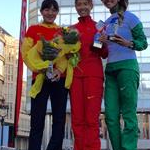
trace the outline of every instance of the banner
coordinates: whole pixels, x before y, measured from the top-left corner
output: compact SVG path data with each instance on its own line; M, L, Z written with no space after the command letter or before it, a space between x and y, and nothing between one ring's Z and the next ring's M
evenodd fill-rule
M25 35L26 31L26 16L27 4L27 0L22 0L21 18L20 29L20 33L19 46L18 61L18 65L17 80L16 98L15 114L14 129L14 133L15 137L17 135L18 127L19 118L20 110L21 102L22 90L23 74L23 62L21 52L21 47L22 41Z

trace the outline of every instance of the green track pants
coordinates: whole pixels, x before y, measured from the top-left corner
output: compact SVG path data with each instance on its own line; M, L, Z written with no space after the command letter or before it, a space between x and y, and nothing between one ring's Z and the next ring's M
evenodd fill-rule
M123 69L121 70L120 70L109 72L106 71L105 95L105 112L106 122L108 129L109 135L113 150L137 150L138 130L138 125L136 113L138 94L137 91L139 83L139 73L133 70ZM124 121L124 126L123 130L121 129L120 122L120 114L122 114L122 117Z

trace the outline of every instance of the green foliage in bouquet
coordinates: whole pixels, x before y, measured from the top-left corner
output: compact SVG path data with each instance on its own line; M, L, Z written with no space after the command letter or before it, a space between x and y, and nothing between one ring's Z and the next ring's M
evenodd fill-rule
M63 39L65 44L76 44L79 40L79 33L76 29L64 27L62 29Z
M46 38L42 37L41 36L41 40L43 44L43 48L42 55L41 56L44 61L47 60L53 61L58 55L59 51L56 47L55 49L55 43L51 42L50 42L44 39Z
M78 52L77 53L73 53L71 57L69 58L69 62L73 67L77 67L78 63L80 60L80 56Z

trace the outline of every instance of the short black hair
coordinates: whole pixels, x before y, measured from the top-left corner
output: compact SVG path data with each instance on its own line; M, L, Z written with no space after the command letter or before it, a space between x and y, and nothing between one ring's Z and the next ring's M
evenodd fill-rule
M41 5L40 11L44 10L46 8L51 8L53 6L55 10L56 8L56 11L59 11L59 6L56 0L44 0Z
M76 3L80 0L75 0L75 4ZM88 2L92 2L92 0L87 0Z

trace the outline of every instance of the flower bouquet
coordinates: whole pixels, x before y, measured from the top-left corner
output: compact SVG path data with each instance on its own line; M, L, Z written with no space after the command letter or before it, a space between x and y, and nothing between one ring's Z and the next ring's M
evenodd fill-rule
M74 44L74 45L77 44L78 40L79 42L79 33L77 29L64 27L62 29L62 36L65 44L67 45ZM71 50L70 49L69 53L66 54L67 58L68 58L69 62L72 66L72 67L76 67L78 63L80 60L80 56L78 51L79 49L77 48L75 48Z
M53 65L56 65L62 72L66 71L66 74L65 87L69 89L72 82L73 72L73 68L78 65L79 60L79 56L78 52L81 48L81 44L79 40L79 35L77 30L68 28L62 28L61 33L58 33L52 40L48 41L46 40L42 37L39 38L41 39L37 42L36 46L33 47L32 51L29 51L27 56L32 58L27 59L31 62L30 63L32 68L31 70L35 72L39 72L39 73L36 78L35 82L32 86L29 92L29 95L34 98L36 97L36 96L41 90L45 77L49 79L53 79ZM72 54L71 55L66 64L66 55ZM46 69L46 74L42 71Z
M64 27L62 29L62 33L63 39L65 44L76 44L79 40L79 33L77 29Z
M43 44L43 49L41 55L41 56L44 61L48 60L53 61L58 55L60 51L60 49L57 49L57 44L52 41L48 41L44 39L46 38L42 37L41 36L41 40ZM46 71L46 75L47 79L52 79L53 77L53 64L52 61L49 65L49 66Z
M58 54L60 50L56 48L56 44L55 46L56 43L47 41L43 38L45 37L41 37L41 40L43 44L43 50L41 56L44 61L47 60L53 61L58 55Z

